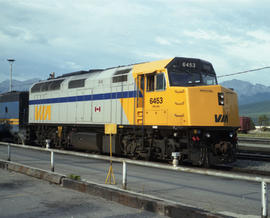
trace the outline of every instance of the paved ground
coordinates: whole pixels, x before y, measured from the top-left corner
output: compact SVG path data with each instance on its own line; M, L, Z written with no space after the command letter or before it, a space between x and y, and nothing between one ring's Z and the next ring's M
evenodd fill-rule
M10 218L16 217L20 218L53 217L72 217L76 218L93 217L124 217L131 217L135 218L140 217L164 217L149 212L127 207L107 200L72 190L63 188L60 186L56 185L21 174L0 169L0 217L3 218L7 217Z
M141 167L132 165L128 165L128 189L131 190L156 196L207 210L219 213L232 215L236 217L255 217L260 217L261 205L260 183L256 183L206 176L185 173L175 172L158 169ZM71 156L55 154L55 171L66 175L73 174L81 176L81 178L91 181L104 184L107 172L109 166L108 162ZM12 148L12 161L47 170L51 168L49 164L50 158L49 154L36 151L24 150L25 149ZM121 187L122 171L122 164L113 164L114 173L116 178L117 186ZM0 146L0 159L6 159L6 147Z

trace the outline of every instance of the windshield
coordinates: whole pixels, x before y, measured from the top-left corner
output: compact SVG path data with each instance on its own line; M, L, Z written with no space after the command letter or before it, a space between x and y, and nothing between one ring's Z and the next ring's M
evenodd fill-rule
M175 57L167 66L167 70L169 78L170 85L173 86L196 86L215 85L217 84L216 75L211 63L208 62L203 60L191 58L187 58Z
M216 85L216 78L214 74L209 74L202 72L198 72L180 71L171 71L170 73L169 71L170 85L173 86L191 86L210 85Z
M205 85L215 85L217 84L216 80L216 76L215 75L202 73L202 78L204 86Z
M171 85L174 86L184 86L188 84L196 84L201 82L200 74L195 73L183 72L179 72L175 71L177 72L170 72L170 77Z

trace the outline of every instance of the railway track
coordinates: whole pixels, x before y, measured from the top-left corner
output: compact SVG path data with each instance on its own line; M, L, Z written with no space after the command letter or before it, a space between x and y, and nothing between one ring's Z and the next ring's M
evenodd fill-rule
M270 162L270 155L268 154L257 153L251 152L242 152L237 154L237 159L247 160L262 161Z
M266 138L252 137L254 138L248 137L238 137L238 142L241 143L256 144L265 144L270 146L270 138Z
M270 139L268 138L253 138L239 137L238 144L238 148L237 159L245 160L249 160L260 161L270 162Z

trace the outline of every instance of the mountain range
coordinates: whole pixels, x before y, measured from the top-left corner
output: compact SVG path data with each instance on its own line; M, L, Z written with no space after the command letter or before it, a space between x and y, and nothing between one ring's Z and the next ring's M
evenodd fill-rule
M228 88L233 88L236 93L237 91L238 97L239 105L249 104L254 103L266 101L270 101L270 86L266 86L261 84L257 84L253 85L252 83L240 80L234 79L233 80L229 80L221 83L219 84L221 85Z
M266 86L261 84L253 84L249 82L235 79L231 80L225 81L219 84L227 88L231 88L238 94L239 112L240 116L249 116L255 119L261 114L265 114L270 118L270 86ZM36 78L24 81L13 80L13 90L20 91L25 91L29 90L30 86L41 79ZM0 82L0 93L7 92L9 89L9 80L4 80L6 81Z
M252 118L256 125L257 120L260 115L266 115L269 119L270 117L270 87L261 84L257 84L253 85L252 83L240 80L233 79L233 80L226 81L219 84L221 85L228 88L233 88L235 92L236 91L238 95L239 109L239 115L242 116L247 116Z
M36 78L32 79L23 81L16 80L12 80L12 90L17 91L28 91L32 84L34 84L36 82L40 81L40 79ZM5 81L0 82L0 93L8 92L10 87L10 83L9 80L5 80Z

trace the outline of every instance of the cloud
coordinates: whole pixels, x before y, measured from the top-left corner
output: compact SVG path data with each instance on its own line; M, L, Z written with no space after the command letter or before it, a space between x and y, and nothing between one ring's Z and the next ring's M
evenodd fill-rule
M168 54L153 52L144 52L143 55L143 57L147 59L148 61L153 60L163 59L167 59L173 57L172 55Z
M14 40L18 40L27 43L37 43L46 44L47 42L46 38L27 29L19 26L9 26L9 28L7 28L3 27L0 31L1 34L6 36L6 37Z
M155 40L158 44L163 45L171 45L171 42L169 40L158 36L158 38L157 36Z
M214 41L218 43L237 43L242 39L240 39L237 37L233 37L229 35L220 34L214 31L210 31L199 29L200 30L192 31L184 31L183 34L191 38L194 38L200 40L205 40Z
M266 31L261 29L257 29L259 30L255 30L247 32L247 36L248 35L259 41L263 42L262 43L266 42L270 42L270 31Z
M64 69L68 69L66 68L73 70L71 71L75 70L79 70L78 71L84 68L83 67L83 66L79 64L72 61L65 61L65 62L60 64L60 67Z
M203 0L154 0L145 1L117 0L113 1L105 0L80 0L74 1L68 0L48 1L38 0L18 0L10 1L0 0L1 7L0 12L0 67L1 79L7 77L5 73L8 69L8 65L5 60L8 56L16 59L14 76L20 75L47 77L48 73L54 71L58 74L83 69L108 67L180 56L197 57L211 61L219 74L231 73L263 65L269 65L270 33L270 28L268 23L270 6L266 0L257 1L253 0L225 1ZM263 81L270 83L270 79Z

